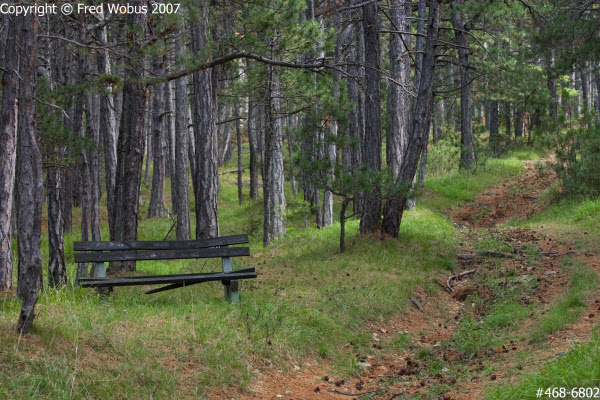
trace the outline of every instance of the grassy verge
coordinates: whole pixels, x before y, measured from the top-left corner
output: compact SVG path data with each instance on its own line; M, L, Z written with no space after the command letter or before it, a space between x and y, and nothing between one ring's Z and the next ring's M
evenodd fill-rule
M520 175L524 172L524 167L522 162L519 158L511 156L507 156L507 158L489 160L482 166L473 171L459 172L450 175L438 176L426 180L425 187L432 190L434 192L432 196L424 196L423 202L429 207L437 210L441 210L458 205L464 202L473 202L477 194L504 181Z
M600 356L600 335L597 331L589 342L575 345L573 349L565 355L559 356L554 360L547 363L538 371L521 378L518 383L513 385L505 384L492 388L485 398L489 400L536 399L538 389L543 388L544 392L547 388L566 388L568 393L564 398L571 398L571 388L597 388L600 384L600 364L598 360ZM544 398L550 397L544 394Z
M575 261L569 258L563 262L562 268L567 270L571 277L568 290L563 297L546 312L532 332L530 340L533 344L541 341L547 336L564 328L578 319L587 305L585 300L596 287L599 280L598 276L590 267L583 263Z
M0 398L201 398L216 387L244 388L261 367L271 365L284 369L314 358L331 362L341 374L350 374L358 368L355 354L373 352L373 338L363 328L369 322L382 320L409 307L408 297L416 286L437 290L429 275L453 269L455 240L453 224L437 212L440 208L473 198L477 192L523 172L521 164L515 158L490 162L473 173L428 180L435 195L422 197L416 210L405 213L400 240L381 241L373 237L358 237L358 220L347 222L348 251L341 255L338 250L339 223L318 231L309 220L305 229L305 209L300 197L288 193L288 234L266 250L261 246L262 202L247 201L238 206L234 174L222 174L219 206L221 235L246 232L251 236L251 257L234 261L234 268L256 265L259 279L241 284L242 306L231 306L223 301L223 289L219 283L209 283L148 296L139 288L118 288L106 298L70 285L59 290L46 288L38 302L38 316L31 334L23 337L16 336L13 329L21 304L14 294L6 292L0 300ZM138 264L138 272L145 274L220 270L219 260L183 261L145 262ZM146 218L149 185L145 184L140 216L139 240L162 240L173 223L168 217L150 220ZM65 235L65 247L70 283L74 277L72 242L78 240L79 209L74 211L74 232ZM42 256L47 265L47 239L43 238ZM107 227L103 226L103 238L107 238ZM170 198L168 182L165 197Z

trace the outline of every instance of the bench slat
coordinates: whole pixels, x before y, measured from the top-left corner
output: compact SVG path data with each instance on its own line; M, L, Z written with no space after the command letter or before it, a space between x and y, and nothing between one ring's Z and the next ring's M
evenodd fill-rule
M200 239L196 240L178 241L143 241L107 242L94 241L86 242L75 242L73 246L75 251L102 251L125 250L167 250L190 249L197 249L231 245L244 244L249 242L247 234L236 235L213 238Z
M125 261L154 260L181 259L200 258L232 257L243 256L250 256L249 247L233 247L231 248L216 248L194 249L159 250L155 251L148 250L144 251L133 250L129 251L97 252L83 253L75 254L75 263L96 262Z
M132 280L145 279L151 276L158 276L168 278L189 277L190 275L199 276L207 275L212 275L216 273L224 273L219 271L218 272L183 274L159 275L151 275L131 276L107 277L83 277L79 279L79 282L104 281L108 281L112 279L128 279ZM247 267L232 271L233 272L240 273L255 272L255 267Z
M212 281L251 279L258 277L255 272L239 272L236 271L227 273L193 274L177 277L151 276L140 279L114 278L80 282L82 287L103 287L126 286L132 286L158 284L172 284L187 283L191 284Z

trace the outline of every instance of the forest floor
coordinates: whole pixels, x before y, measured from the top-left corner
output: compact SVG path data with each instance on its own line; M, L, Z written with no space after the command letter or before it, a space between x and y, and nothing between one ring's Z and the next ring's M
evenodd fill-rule
M450 399L481 399L494 387L499 388L518 382L521 377L533 374L544 364L565 354L577 342L586 342L591 338L600 316L600 292L596 283L600 268L600 259L594 241L578 240L588 233L560 231L544 225L528 228L523 222L545 209L549 202L547 194L556 177L553 172L542 171L531 161L526 161L527 170L522 176L482 192L475 201L449 210L448 215L458 229L459 245L454 279L437 271L435 277L443 289L435 292L418 289L412 296L413 309L367 327L375 349L381 344L404 336L406 342L398 351L355 356L363 372L349 379L336 378L329 362L313 360L283 371L275 367L262 369L256 378L241 392L235 389L215 389L210 399L332 399L351 398L372 399L415 398Z

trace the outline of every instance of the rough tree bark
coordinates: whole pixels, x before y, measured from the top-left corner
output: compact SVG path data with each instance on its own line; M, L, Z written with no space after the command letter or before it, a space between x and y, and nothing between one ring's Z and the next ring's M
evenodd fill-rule
M556 87L556 82L553 69L554 67L554 50L552 50L548 58L547 63L547 87L550 92L551 98L549 105L549 118L553 119L557 118L558 114L558 97Z
M425 33L426 0L419 0L418 6L417 35L415 42L415 55L414 78L414 82L413 86L417 92L420 84L423 60L423 51L424 41L423 36ZM414 210L416 206L415 192L415 188L417 181L417 175L415 174L412 181L409 195L405 204L405 208L408 210ZM424 154L426 154L427 138L425 138L425 144L424 144L421 156L421 163L424 172Z
M165 132L164 136L167 143L167 157L165 161L166 171L166 176L173 178L175 167L175 154L176 150L175 126L173 99L173 91L172 82L166 82L163 86L163 104L164 108L163 115L163 127ZM173 187L173 180L171 180L171 187ZM172 196L177 194L176 192L172 192ZM174 208L174 213L177 213Z
M460 66L461 88L461 149L460 168L465 169L470 169L475 167L474 140L472 126L471 95L471 82L469 70L469 56L468 43L465 32L467 28L463 22L464 18L460 11L453 10L452 18L452 24L455 31L455 36L457 41ZM451 4L453 8L461 3L456 1Z
M491 101L490 104L490 119L489 123L490 131L489 143L492 156L497 156L499 149L499 118L498 101Z
M138 217L139 207L139 194L141 181L144 146L144 132L143 128L146 100L146 87L140 82L144 75L143 63L136 62L126 59L125 68L125 80L123 90L123 102L121 118L119 129L117 170L116 181L115 222L115 240L119 241L130 240L137 240ZM128 26L137 26L137 30L128 32L128 47L133 54L138 52L146 31L146 14L128 14L127 19ZM118 268L128 271L135 271L135 262L123 262ZM132 3L139 6L140 1Z
M264 209L264 227L263 244L266 248L271 241L285 234L286 230L286 221L285 217L286 205L284 187L283 144L281 121L277 117L280 111L280 103L279 82L274 75L273 66L267 66L267 104L265 110L266 127L265 132L265 169L263 177Z
M4 71L2 79L2 100L0 112L0 208L0 216L0 290L7 290L12 288L12 274L13 268L11 242L11 224L13 216L13 194L14 190L17 144L19 80L20 53L17 46L21 34L23 18L12 18L7 27L3 24L8 21L8 16L3 15L2 20L6 37L6 44L4 53L2 54Z
M99 133L103 146L105 174L106 198L107 205L110 239L114 240L115 188L115 184L117 157L117 132L114 96L112 92L112 85L108 82L103 85L103 90L100 94L100 119ZM111 74L110 59L108 49L104 49L97 57L97 68L99 74ZM108 44L107 33L107 28L104 27L98 30L98 35L103 44Z
M165 213L164 191L167 160L167 136L165 118L164 85L169 83L163 83L154 86L152 102L153 102L152 125L153 159L154 157L151 194L148 213L148 218L163 217ZM153 72L158 75L164 72L162 57L160 56L153 59Z
M416 100L413 109L413 115L411 119L411 125L410 136L404 159L395 183L401 196L399 205L404 205L406 200L407 194L402 195L411 184L416 172L424 142L424 137L429 128L431 119L435 66L435 51L439 36L439 28L441 16L441 5L440 0L430 0L429 15L427 23L427 33L424 50L424 58L422 66L421 78ZM404 207L399 207L399 220L401 224ZM398 232L395 232L394 238L398 236Z
M42 274L42 265L40 249L41 241L42 206L42 161L36 138L35 116L36 108L35 94L37 81L36 70L37 49L38 45L37 34L37 23L32 15L23 17L22 30L18 39L18 47L21 52L19 74L20 78L18 120L17 161L17 210L18 232L18 266L19 274L18 293L23 302L17 324L17 331L23 333L28 332L35 317L35 307L39 292L43 289Z
M188 78L186 76L175 81L175 93L176 97L175 118L175 172L172 178L174 188L177 194L173 199L173 206L177 214L177 221L176 234L177 240L189 240L191 236L189 209L189 194L188 187L189 183L188 160L188 143L190 136L188 123L189 117L189 101L187 89ZM176 51L179 56L183 56L184 50L182 32L178 32L176 39Z
M363 164L371 170L376 172L381 170L381 103L380 80L380 60L379 23L377 13L378 8L377 3L368 3L363 6L363 33L365 45L365 81L366 91L365 114L365 134L362 151ZM364 196L363 211L360 222L360 233L374 232L380 229L381 219L381 187L373 186Z
M243 205L243 182L242 177L243 173L242 156L242 135L239 110L239 105L238 100L236 100L234 106L235 127L236 131L237 160L237 165L238 169L237 174L238 203Z
M59 287L66 284L66 268L64 250L64 236L63 231L61 203L62 193L62 174L60 169L56 168L52 168L47 171L47 180L46 191L47 195L48 221L49 257L48 270L48 283L50 287ZM57 156L56 160L58 163L58 153Z
M388 172L394 180L398 177L403 160L408 138L409 118L408 110L410 103L408 96L408 86L403 87L399 84L406 85L410 76L410 66L407 62L408 56L408 49L406 48L407 38L403 38L398 34L390 35L389 52L392 78L396 83L390 83L388 94L388 113L389 127L386 137L386 156L388 167ZM400 200L398 196L391 196L386 202L384 207L383 232L394 237L398 236L399 224ZM405 13L406 9L404 0L391 0L390 17L393 30L407 32L407 20Z
M520 105L518 105L515 111L514 116L514 125L515 137L522 137L523 135L523 113L522 109Z
M218 69L216 67L198 72L193 75L193 88L194 102L193 115L196 140L196 146L197 172L194 178L196 182L195 204L196 210L196 238L217 237L219 232L217 208L218 186L218 139L216 123L217 109L217 95ZM209 41L208 23L208 5L199 5L199 19L192 28L192 49L195 53L202 51Z
M326 155L329 166L327 172L327 185L331 186L334 180L334 176L336 160L336 144L335 140L338 135L338 121L332 114L330 124L329 137L325 144L326 148ZM323 226L330 226L333 222L333 193L325 188L323 200ZM339 102L340 92L341 71L336 70L333 74L333 84L332 93L335 105ZM345 30L340 33L336 39L336 47L335 51L336 63L341 63L342 59L342 47L345 42L346 31ZM334 23L336 27L341 25L341 13L336 13L334 17Z
M258 200L258 193L260 168L258 156L259 154L258 131L258 123L257 119L258 115L258 102L248 100L248 133L250 156L249 168L250 172L250 199L255 201Z
M81 241L90 241L91 221L91 188L89 164L89 159L87 151L82 147L79 151L79 157L76 167L77 171L75 187L77 191L79 203L81 207L81 219L80 223L81 233ZM72 127L74 135L82 140L85 140L85 110L84 106L85 102L85 96L83 92L79 92L74 99L75 103L74 108ZM79 84L85 80L86 66L82 55L80 52L76 57L78 65L76 76L76 83ZM82 277L87 277L89 273L88 263L79 263L77 266L76 280Z

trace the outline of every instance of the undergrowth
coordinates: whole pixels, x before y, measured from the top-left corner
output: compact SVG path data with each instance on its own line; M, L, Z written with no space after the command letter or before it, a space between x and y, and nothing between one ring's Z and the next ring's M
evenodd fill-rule
M238 203L234 175L221 175L219 210L221 235L246 232L250 234L251 257L234 260L234 269L255 265L259 279L241 283L242 306L230 305L223 300L223 287L218 283L208 283L148 296L138 287L118 288L108 298L72 285L75 272L72 245L80 236L78 225L80 210L74 209L73 231L64 235L69 284L61 289L45 288L38 302L37 315L31 335L16 336L14 327L21 304L13 293L4 293L0 305L0 398L200 398L217 387L244 388L261 368L271 365L283 370L313 359L329 361L341 375L355 373L359 367L354 355L374 353L373 338L363 329L367 323L385 319L411 306L408 299L416 286L432 292L439 289L430 278L430 274L445 273L454 268L455 235L452 223L436 210L473 198L477 192L521 173L524 169L518 160L506 158L488 162L474 172L428 179L431 196L423 195L417 202L417 209L404 214L399 241L358 235L358 219L347 221L347 252L339 254L339 223L318 230L311 215L307 221L301 195L294 196L288 187L286 198L292 206L288 218L288 233L266 250L261 247L262 201ZM149 274L210 271L220 269L219 260L178 260L169 262L139 262L138 273ZM174 221L169 218L146 219L150 185L146 183L140 211L139 240L175 239L167 234ZM42 255L46 266L48 254L47 240L43 237ZM164 197L170 200L170 186L167 180ZM107 226L102 226L102 238L108 239ZM389 346L404 346L404 337ZM106 220L105 207L101 207L102 219ZM191 213L192 229L196 216ZM334 216L340 208L335 202Z

